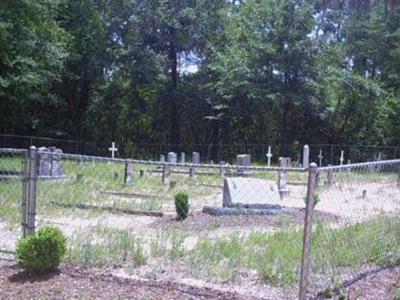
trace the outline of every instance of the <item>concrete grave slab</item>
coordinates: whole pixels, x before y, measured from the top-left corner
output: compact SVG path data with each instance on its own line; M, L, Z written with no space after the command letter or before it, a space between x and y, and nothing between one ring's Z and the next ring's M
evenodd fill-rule
M276 181L255 178L235 177L233 178L227 178L224 180L223 197L223 207L245 206L247 208L264 208L262 207L269 208L271 204L280 204L280 196Z

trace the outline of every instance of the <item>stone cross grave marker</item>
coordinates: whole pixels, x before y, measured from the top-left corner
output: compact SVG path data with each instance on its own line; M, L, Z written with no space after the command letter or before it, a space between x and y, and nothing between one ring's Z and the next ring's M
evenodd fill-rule
M303 168L307 168L309 167L309 163L310 149L308 145L304 145L303 150Z
M111 158L114 159L115 157L115 152L119 151L117 150L119 149L115 147L115 142L112 142L112 146L107 149L111 152Z
M319 167L322 167L323 156L322 151L321 149L319 152L318 158L319 160Z
M266 154L267 160L267 164L269 168L271 165L271 159L273 155L272 154L271 150L271 146L268 146L268 153Z
M224 179L223 198L223 206L225 207L244 206L250 208L260 208L267 207L272 204L278 204L280 200L280 196L278 190L276 182L269 180L255 178L233 177Z

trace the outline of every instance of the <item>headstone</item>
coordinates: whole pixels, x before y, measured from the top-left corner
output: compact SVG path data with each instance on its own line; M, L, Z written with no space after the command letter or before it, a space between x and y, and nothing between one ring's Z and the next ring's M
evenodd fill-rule
M63 167L61 163L61 155L63 152L62 150L57 148L53 148L52 154L53 153L52 157L52 161L51 176L62 176L64 175L64 171Z
M160 162L165 162L165 155L161 154L160 155Z
M310 149L308 145L304 145L303 150L303 168L307 168L309 167L309 163Z
M45 147L40 147L38 150L38 175L41 176L51 176L51 154L50 150Z
M145 171L144 170L140 170L139 173L140 175L138 176L143 177L145 176Z
M268 153L266 154L267 160L267 164L269 168L271 165L271 159L273 155L272 154L271 150L271 146L268 146Z
M200 153L198 152L193 152L192 155L192 163L195 164L200 164Z
M287 188L288 176L288 172L285 170L281 170L279 171L278 172L278 188L279 194L281 198L287 195L289 192ZM279 159L281 168L287 168L289 167L290 159L286 157L280 157Z
M181 152L180 159L180 163L184 164L185 162L185 153L183 152Z
M237 172L239 175L243 175L245 172L246 170L247 169L242 167L250 167L251 165L251 155L249 154L240 154L238 155L237 156L237 166L242 168L238 168Z
M280 196L277 187L276 182L269 180L255 178L233 177L224 179L223 198L223 207L242 206L246 206L250 208L262 208L263 205L277 204L280 200Z
M115 152L119 151L117 150L119 149L115 147L115 142L112 142L112 146L109 148L108 149L111 153L111 158L114 159L115 157Z
M170 163L177 163L177 154L174 152L169 152L167 156L167 161Z
M38 176L46 176L57 177L64 175L63 165L62 167L60 155L63 153L62 150L54 147L49 148L43 147L38 148L38 169L37 167Z
M133 181L133 163L129 161L125 163L125 178L124 180L125 184L131 184Z
M323 159L322 150L320 150L319 153L318 157L319 161L319 167L322 167L322 161Z
M340 166L342 166L344 161L344 152L345 151L341 150L341 154L339 159L340 163Z

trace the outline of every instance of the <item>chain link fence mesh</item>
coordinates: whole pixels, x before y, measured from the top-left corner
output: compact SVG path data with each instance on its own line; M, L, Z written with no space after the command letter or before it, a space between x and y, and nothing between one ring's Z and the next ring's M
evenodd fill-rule
M334 295L356 299L364 299L370 292L361 280L386 268L390 268L397 263L400 256L400 199L399 180L400 160L386 161L320 168L318 172L318 184L315 199L316 203L314 213L322 213L329 217L325 220L316 216L314 219L311 250L310 291L312 295L324 299Z
M4 254L8 254L15 250L16 240L21 236L22 204L24 189L26 160L28 152L27 150L15 149L4 149L0 149L0 257L3 257Z
M283 167L241 166L226 164L186 164L74 155L39 150L37 154L36 227L48 225L60 227L68 238L67 263L101 266L113 266L120 276L150 277L235 290L248 295L270 299L297 299L300 277L305 207L309 175L307 169L294 168L282 163ZM325 299L334 294L348 293L354 282L372 272L395 265L399 256L400 230L398 216L400 205L399 178L400 160L318 168L310 261L308 297ZM20 228L24 183L27 178L28 151L4 149L0 152L0 219L1 233L0 250L15 250L15 242L21 235ZM187 196L188 208L184 205Z
M65 154L53 155L62 167L62 174L47 177L39 176L37 187L37 226L51 225L60 227L68 237L69 248L66 261L93 265L110 265L124 267L125 271L140 277L156 276L166 280L183 281L191 278L207 285L236 286L256 296L296 297L300 270L301 252L301 234L304 212L307 176L304 168L274 168L250 166L243 167L226 164L209 165L203 164L186 164L84 156ZM178 194L187 195L189 212L186 219L179 220L179 211L186 211L185 201L175 202ZM286 251L288 242L294 245L293 250ZM294 233L286 233L287 228L293 228Z

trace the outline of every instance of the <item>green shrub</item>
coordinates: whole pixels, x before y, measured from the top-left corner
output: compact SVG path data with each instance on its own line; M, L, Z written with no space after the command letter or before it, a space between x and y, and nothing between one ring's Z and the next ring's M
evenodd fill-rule
M174 197L175 202L175 206L178 220L183 220L187 218L189 210L189 205L188 198L189 198L187 194L183 192L178 192Z
M16 257L19 265L30 272L41 273L55 269L59 264L66 251L66 239L61 230L54 227L42 227L36 234L32 234L24 238L21 238L18 242L16 252Z

